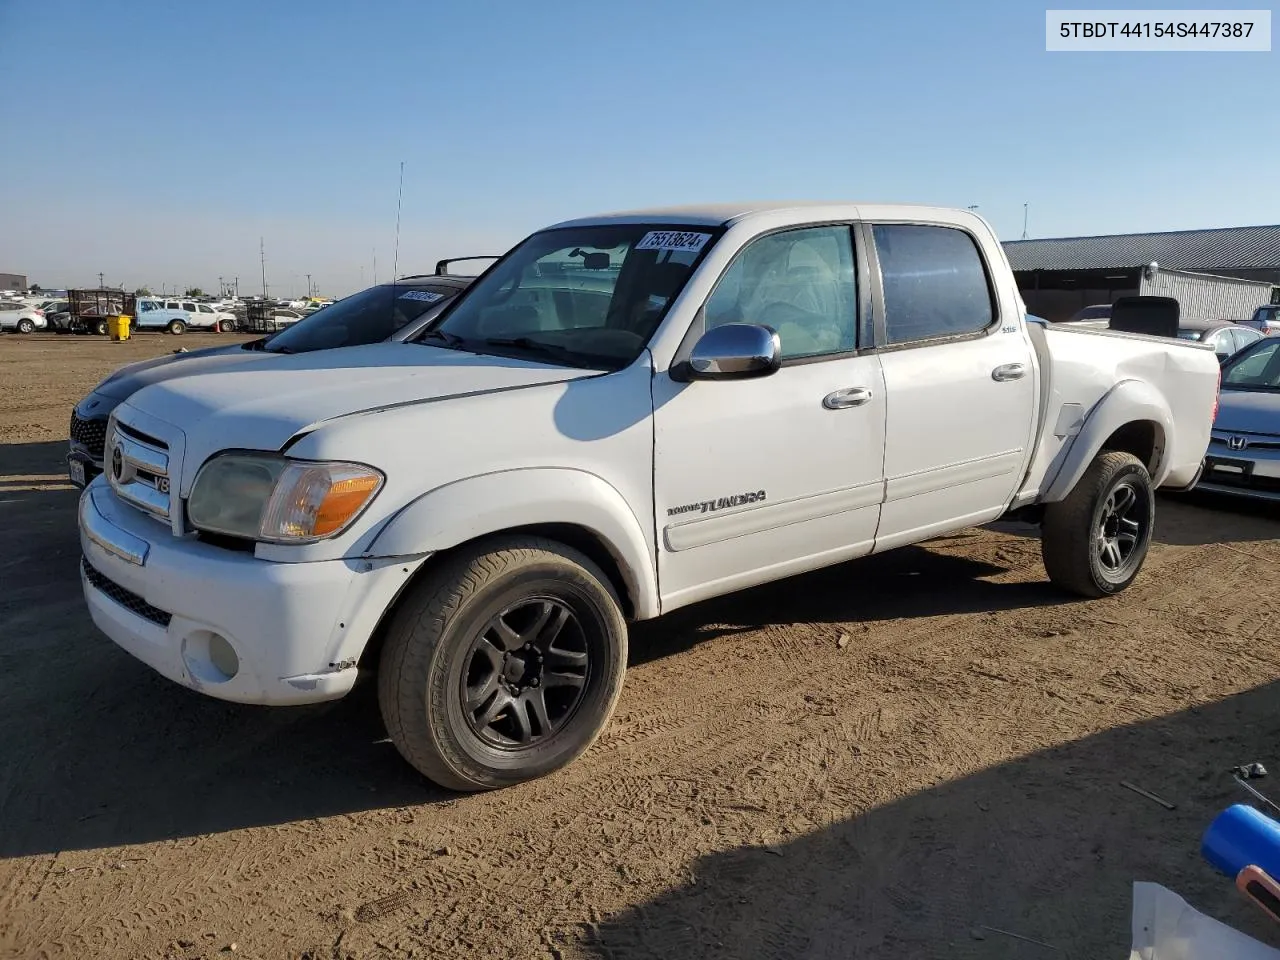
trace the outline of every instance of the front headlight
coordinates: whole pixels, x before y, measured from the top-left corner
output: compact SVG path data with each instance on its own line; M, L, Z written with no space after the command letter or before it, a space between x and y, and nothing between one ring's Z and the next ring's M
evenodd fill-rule
M193 526L199 530L257 540L284 543L308 542L327 538L342 532L372 500L384 482L383 474L370 467L355 463L298 461L270 455L226 454L211 458L199 471L188 504L188 515Z

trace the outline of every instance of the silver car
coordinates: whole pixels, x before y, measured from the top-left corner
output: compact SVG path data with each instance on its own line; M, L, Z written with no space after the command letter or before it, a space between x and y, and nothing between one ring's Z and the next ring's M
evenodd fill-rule
M1219 405L1201 478L1196 489L1280 502L1280 337L1273 336L1257 340L1223 363Z

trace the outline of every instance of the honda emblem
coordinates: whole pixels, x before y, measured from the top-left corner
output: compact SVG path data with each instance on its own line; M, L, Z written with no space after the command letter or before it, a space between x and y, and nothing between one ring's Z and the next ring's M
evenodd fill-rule
M1233 451L1241 451L1247 446L1247 442L1246 438L1239 436L1232 436L1228 438L1227 443L1228 448Z

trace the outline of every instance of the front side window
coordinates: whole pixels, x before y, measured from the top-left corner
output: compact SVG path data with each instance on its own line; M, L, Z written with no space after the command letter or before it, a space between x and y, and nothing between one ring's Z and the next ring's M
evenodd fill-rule
M602 224L543 231L530 236L466 291L443 315L442 319L413 340L489 354L518 356L581 367L620 369L636 360L697 265L719 236L719 227L642 224Z
M783 360L849 352L856 349L857 293L850 227L846 226L825 226L784 231L753 240L736 257L717 284L704 309L706 329L729 323L752 323L770 326L778 332Z
M978 333L990 326L994 319L992 292L984 264L974 241L965 231L948 227L908 224L878 224L872 228L882 278L887 343L896 344Z

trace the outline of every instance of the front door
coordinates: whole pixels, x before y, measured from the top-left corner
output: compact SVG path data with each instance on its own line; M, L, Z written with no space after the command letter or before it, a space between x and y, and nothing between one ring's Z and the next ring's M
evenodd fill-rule
M660 586L664 610L871 551L883 493L882 466L886 408L878 357L858 354L860 294L851 226L825 225L766 234L744 247L720 279L702 312L705 329L729 322L761 323L778 330L783 361L777 372L756 379L678 383L662 371L654 379L655 465L654 483Z
M871 228L882 293L882 322L877 323L886 391L890 397L885 458L886 499L875 549L884 550L962 526L990 521L1001 514L1020 485L1030 456L1037 403L1037 388L1031 343L1011 301L1002 303L975 238L959 228L914 224L875 224Z

